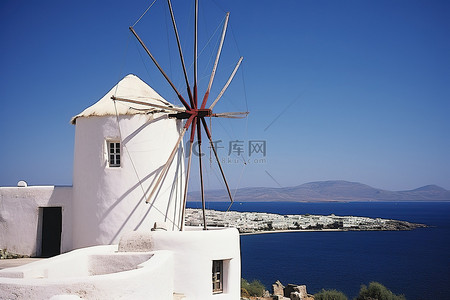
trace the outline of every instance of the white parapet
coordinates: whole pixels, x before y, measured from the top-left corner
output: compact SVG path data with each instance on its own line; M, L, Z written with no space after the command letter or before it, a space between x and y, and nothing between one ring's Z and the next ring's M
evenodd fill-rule
M169 251L146 252L132 253L118 253L116 245L91 247L77 250L48 259L13 268L0 270L0 299L34 299L38 300L57 299L64 299L69 296L85 299L150 299L173 300L173 274L174 266L173 253Z

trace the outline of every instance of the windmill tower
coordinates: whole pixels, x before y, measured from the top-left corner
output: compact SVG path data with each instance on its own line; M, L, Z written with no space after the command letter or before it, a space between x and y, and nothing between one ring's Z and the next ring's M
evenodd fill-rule
M73 248L104 244L113 244L118 242L122 234L137 230L150 230L156 222L165 222L168 230L179 230L181 223L181 210L185 180L182 142L178 141L182 127L181 120L168 117L167 109L174 107L135 75L127 75L102 98L96 103L72 118L71 122L76 125L74 156L73 191ZM177 141L180 145L174 154L174 158L167 171L151 202L145 204L150 189L166 160L173 146ZM142 105L112 101L113 96L146 101L160 108L150 108Z
M183 97L132 26L131 31L175 93L182 106L176 107L165 100L151 88L134 75L128 75L95 104L73 118L72 123L76 125L74 168L73 243L75 248L99 244L109 244L117 242L121 234L143 228L149 228L157 221L167 222L171 230L183 230L183 226L194 141L196 140L200 175L200 185L203 213L203 229L207 229L205 213L205 204L202 163L202 136L206 135L209 145L213 152L231 203L233 199L212 138L211 130L204 118L245 118L249 112L236 112L214 113L213 109L225 92L235 75L243 59L240 58L224 86L214 100L209 98L216 73L228 24L229 12L225 17L219 44L207 87L202 97L198 92L197 64L198 0L195 1L194 53L193 68L193 84L190 85L172 6L169 0L168 6L176 39L187 92L187 99ZM183 168L183 137L188 131L190 136L186 172Z

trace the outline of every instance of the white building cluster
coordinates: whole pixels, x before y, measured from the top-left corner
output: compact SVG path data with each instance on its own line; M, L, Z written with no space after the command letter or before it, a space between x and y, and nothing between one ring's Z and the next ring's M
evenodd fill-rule
M206 221L208 226L219 227L227 227L238 228L241 233L253 233L266 231L283 230L375 230L406 230L425 226L421 224L415 224L408 222L388 219L348 216L336 216L333 214L327 216L319 215L283 215L267 213L253 212L241 212L231 211L227 212L211 210L207 210ZM200 215L202 210L194 209L187 209L186 224L193 226L198 226L202 225Z

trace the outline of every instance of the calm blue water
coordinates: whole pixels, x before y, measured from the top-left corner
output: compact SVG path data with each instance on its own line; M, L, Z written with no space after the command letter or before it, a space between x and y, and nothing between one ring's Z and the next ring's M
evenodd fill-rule
M338 232L299 232L241 236L242 277L249 280L258 279L269 288L274 281L279 280L285 285L289 283L306 284L309 293L316 293L323 288L341 290L351 298L357 295L361 284L367 284L371 281L377 281L385 285L395 293L403 293L408 300L425 299L450 299L450 202L381 202L335 203L235 203L231 210L267 212L283 214L333 214L389 218L427 224L434 227L417 229L412 231ZM225 210L228 203L208 203L207 208ZM202 207L197 203L188 203L189 207L197 208Z

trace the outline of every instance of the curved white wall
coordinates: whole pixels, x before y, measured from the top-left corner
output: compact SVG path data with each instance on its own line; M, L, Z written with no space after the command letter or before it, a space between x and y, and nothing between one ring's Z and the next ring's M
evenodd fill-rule
M159 191L149 204L145 203L146 196L150 193L151 185L168 158L177 140L182 125L180 121L168 118L166 114L155 113L147 115L143 114L99 117L79 117L76 121L73 187L73 247L77 248L94 245L117 243L123 233L141 229L150 229L156 221L169 223L171 230L177 230L180 225L184 180L183 150L180 148ZM106 140L118 140L122 140L121 168L112 168L107 165L107 149Z
M187 227L185 231L176 231L170 232L166 231L138 232L129 233L122 238L119 244L119 251L156 251L167 250L173 253L174 265L174 275L173 279L174 287L174 292L179 293L184 295L186 300L202 299L203 300L234 300L240 298L240 280L241 276L240 259L240 242L238 230L234 228L220 229L210 229L206 231L197 228ZM213 294L212 289L212 264L213 260L224 260L224 266L223 283L224 289L223 293Z

